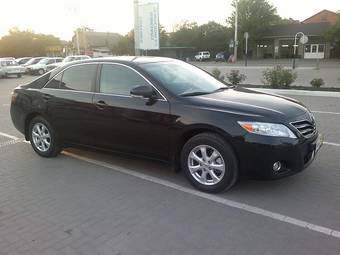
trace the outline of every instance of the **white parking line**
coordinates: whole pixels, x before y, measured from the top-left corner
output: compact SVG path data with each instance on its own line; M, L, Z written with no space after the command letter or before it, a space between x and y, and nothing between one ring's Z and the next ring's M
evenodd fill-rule
M325 145L336 146L336 147L340 147L340 144L336 143L326 142L324 142Z
M313 113L328 114L336 115L340 115L340 112L335 112L321 111L312 111Z
M15 140L19 140L19 138L17 137L6 133L0 132L0 136L2 136Z
M172 182L138 172L137 171L117 166L104 162L92 159L69 152L63 151L62 153L67 156L90 163L99 166L114 170L131 176L161 185L196 196L216 202L230 207L235 208L259 215L273 219L282 222L297 226L302 228L309 229L313 231L340 239L340 231L308 222L291 217L281 214L257 207L227 199L219 196L205 193L189 188L176 184ZM7 146L7 143L11 144L19 142L30 143L17 137L1 132L0 131L0 135L8 138L13 139L13 141L5 142ZM330 143L325 142L326 145L340 146L340 144Z
M133 176L138 178L174 189L180 191L199 197L213 201L224 205L242 210L259 215L290 224L317 232L340 239L340 231L333 229L325 227L301 220L267 210L257 207L227 199L219 196L205 193L189 188L176 184L172 182L138 172L130 169L124 168L100 161L81 156L76 154L64 151L63 154L67 156L93 164L99 166L111 169L115 171Z

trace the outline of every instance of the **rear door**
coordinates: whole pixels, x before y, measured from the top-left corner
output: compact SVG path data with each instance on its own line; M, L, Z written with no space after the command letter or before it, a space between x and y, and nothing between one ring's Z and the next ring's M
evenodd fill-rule
M102 64L98 90L94 97L94 103L96 107L97 131L95 140L98 146L120 151L167 159L168 155L169 132L170 116L169 104L164 97L158 94L158 99L152 102L145 98L133 97L130 94L130 90L137 85L147 85L151 86L149 82L131 67L120 64Z
M65 140L69 142L83 144L92 144L96 126L94 117L95 111L95 107L93 104L93 100L98 64L84 64L82 65L76 65L68 68L54 77L42 90L42 97L47 106L47 113L49 118L57 130L59 135Z

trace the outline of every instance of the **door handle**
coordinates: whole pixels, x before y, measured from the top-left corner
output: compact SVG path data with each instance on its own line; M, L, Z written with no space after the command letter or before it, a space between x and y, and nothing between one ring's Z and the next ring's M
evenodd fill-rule
M104 109L107 105L104 101L100 100L101 101L96 102L96 107L100 109Z

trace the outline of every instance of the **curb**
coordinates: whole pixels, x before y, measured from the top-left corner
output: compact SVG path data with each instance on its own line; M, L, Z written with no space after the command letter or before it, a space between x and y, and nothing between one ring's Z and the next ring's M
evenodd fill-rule
M340 98L340 92L319 91L296 90L276 89L272 89L254 88L246 88L248 89L260 92L272 94L294 95L303 96L308 96L323 97L327 97Z

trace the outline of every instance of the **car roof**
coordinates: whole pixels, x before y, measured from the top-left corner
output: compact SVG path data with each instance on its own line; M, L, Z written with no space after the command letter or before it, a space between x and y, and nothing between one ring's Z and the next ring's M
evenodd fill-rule
M98 62L100 63L104 62L113 63L119 63L131 65L139 65L148 63L167 62L174 62L181 61L176 59L163 57L159 57L141 56L118 56L114 57L110 57L96 58L77 61L71 62L68 64L63 66L69 66L82 63L94 63Z

